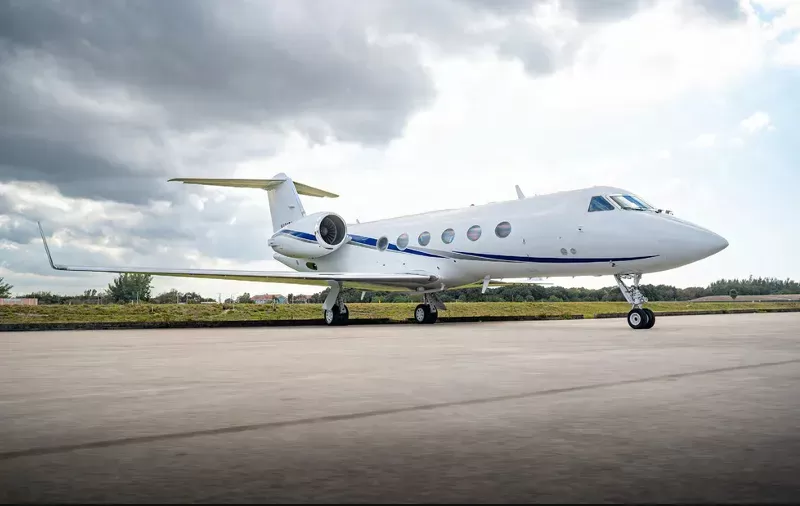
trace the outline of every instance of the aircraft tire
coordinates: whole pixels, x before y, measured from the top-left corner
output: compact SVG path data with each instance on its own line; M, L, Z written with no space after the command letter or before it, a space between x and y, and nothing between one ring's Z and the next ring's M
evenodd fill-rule
M428 319L424 322L427 323L432 324L436 322L438 318L438 312L431 311L430 310Z
M425 323L429 323L431 312L429 306L425 304L419 304L415 309L414 314L414 318L417 323L421 324Z
M630 327L637 330L644 329L649 322L650 319L648 314L643 310L638 308L634 308L628 313L627 318L628 323Z
M343 306L343 309L340 313L339 306L335 304L330 310L323 310L323 317L326 325L330 326L343 325L347 325L349 321L349 311L346 305Z
M643 308L643 312L644 310L646 312L648 317L648 321L647 325L642 328L648 329L652 329L655 324L656 318L652 310L651 310L647 308Z
M326 325L333 326L337 324L336 320L337 320L336 316L335 309L339 309L335 306L331 309L327 310L323 310L323 319Z

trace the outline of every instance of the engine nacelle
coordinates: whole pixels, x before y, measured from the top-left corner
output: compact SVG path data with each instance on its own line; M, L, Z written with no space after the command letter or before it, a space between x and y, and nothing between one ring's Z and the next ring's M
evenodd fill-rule
M345 221L338 214L327 212L322 212L308 215L291 223L274 234L267 243L277 253L294 258L310 259L322 257L335 251L347 242L347 229Z

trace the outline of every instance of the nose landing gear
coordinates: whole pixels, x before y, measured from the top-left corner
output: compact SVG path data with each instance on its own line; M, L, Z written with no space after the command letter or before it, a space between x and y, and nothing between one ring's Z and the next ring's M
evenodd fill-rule
M641 308L643 304L648 301L641 292L639 288L639 283L641 279L641 274L633 274L631 275L614 275L617 283L624 297L633 307L627 316L627 320L630 327L637 330L642 329L651 329L655 324L656 318L652 310L645 308ZM632 286L629 287L624 283L623 278L633 278Z
M644 308L634 308L627 314L627 320L630 327L634 329L649 329L653 327L655 323L655 315L650 309Z

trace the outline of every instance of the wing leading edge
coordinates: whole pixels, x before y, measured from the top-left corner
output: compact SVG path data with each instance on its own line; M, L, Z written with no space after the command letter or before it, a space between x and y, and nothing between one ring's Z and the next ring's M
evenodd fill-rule
M437 281L438 277L433 275L406 273L346 273L338 272L332 273L318 272L308 273L288 271L254 271L158 268L134 267L99 267L58 265L54 263L43 229L39 222L39 229L50 265L54 270L82 272L123 273L136 273L163 276L215 279L292 284L326 286L332 281L348 282L350 286L372 290L403 289L415 289Z

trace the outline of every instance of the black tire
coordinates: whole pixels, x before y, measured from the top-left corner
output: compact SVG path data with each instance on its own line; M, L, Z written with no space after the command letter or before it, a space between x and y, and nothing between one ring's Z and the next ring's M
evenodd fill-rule
M430 311L428 318L425 323L432 324L436 322L438 318L438 311Z
M648 314L643 310L638 308L634 308L628 313L627 318L628 323L631 328L636 329L643 329L648 323L650 319Z
M327 310L323 310L323 319L326 325L331 326L337 325L337 320L336 316L338 312L338 306L334 305L331 309Z
M415 309L414 314L414 318L416 322L421 324L424 323L429 323L431 312L429 306L425 304L419 304Z
M341 312L338 305L334 304L330 310L323 310L323 318L327 326L347 325L349 321L349 311L346 305L342 306Z
M643 328L648 329L652 329L655 324L656 318L652 310L651 310L647 308L643 308L643 309L647 314L649 319L647 325Z

